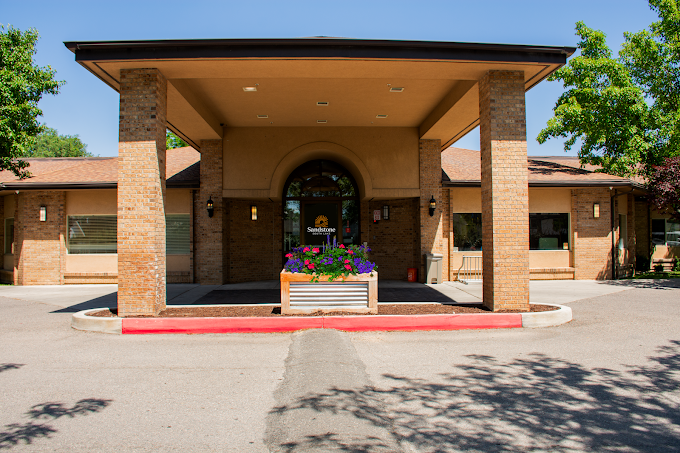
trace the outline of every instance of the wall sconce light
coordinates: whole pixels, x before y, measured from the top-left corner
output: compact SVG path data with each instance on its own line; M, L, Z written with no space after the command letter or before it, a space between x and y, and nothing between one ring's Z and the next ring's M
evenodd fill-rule
M600 207L599 203L594 203L593 206L593 217L595 218L599 218L600 216Z
M251 205L250 208L251 215L251 219L252 221L256 221L258 216L257 211L257 206L255 205Z
M432 196L429 202L429 215L432 216L433 216L436 208L436 201L433 196Z
M383 208L383 219L385 220L389 220L389 207L388 205L384 205Z
M41 222L45 222L46 220L47 213L46 206L45 207L44 205L39 208L39 219Z
M209 199L207 202L207 209L208 215L211 219L213 217L214 213L214 206L213 201L211 197L209 197Z

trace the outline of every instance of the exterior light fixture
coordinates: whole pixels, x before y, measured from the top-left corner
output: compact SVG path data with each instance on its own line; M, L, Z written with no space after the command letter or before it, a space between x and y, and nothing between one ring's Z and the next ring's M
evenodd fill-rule
M47 212L46 206L42 205L39 209L39 220L42 222L46 222Z
M329 104L329 102L325 101L319 101L315 104L317 104L317 106L328 106Z
M246 92L256 92L257 90L257 86L250 86L248 87L243 87L243 91Z
M210 196L209 199L207 202L207 209L208 215L211 219L213 217L214 213L214 206L213 201Z
M594 203L593 206L593 217L595 218L599 218L600 216L600 207L599 203Z
M433 196L432 196L429 202L429 215L432 216L433 216L436 209L436 201Z
M402 92L404 91L404 87L390 87L390 92Z
M327 122L327 120L317 120L317 123L322 124L326 124Z
M383 208L383 219L385 220L389 220L389 207L388 205L384 205Z
M382 119L387 118L388 115L386 114L378 114L377 113L376 118Z
M257 117L259 119L267 119L268 117L268 115L266 114L258 114Z
M255 205L251 205L250 208L251 215L251 219L252 221L256 221L258 216L257 211L257 206Z

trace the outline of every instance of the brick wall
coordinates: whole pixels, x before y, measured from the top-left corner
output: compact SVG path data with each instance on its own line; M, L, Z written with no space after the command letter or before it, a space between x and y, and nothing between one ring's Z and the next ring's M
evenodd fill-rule
M281 229L281 204L277 202L231 199L225 199L226 217L228 236L227 244L228 268L228 283L234 283L263 280L278 279L282 269L281 232L274 233L275 224ZM257 221L252 221L250 215L250 205L256 205L258 210L258 217Z
M437 253L444 254L443 233L444 216L443 212L444 204L442 197L441 140L420 140L419 149L419 175L420 193L419 204L420 234L419 281L425 282L426 253ZM432 196L436 200L437 208L433 216L429 216L429 203Z
M643 199L635 199L635 219L636 241L636 255L642 256L648 258L648 260L651 255L650 239L651 237L650 229L649 208L648 203Z
M224 235L224 225L226 213L222 196L223 188L223 157L222 140L202 140L201 144L200 189L194 203L194 218L196 223L194 236L196 248L195 247L196 282L203 285L219 285L225 282L225 278L223 270L225 265L223 245ZM213 201L214 215L210 218L207 211L207 202L210 197Z
M612 240L611 235L611 209L609 192L607 188L572 189L572 207L571 218L574 235L572 243L575 274L575 279L596 279L600 280L612 278L611 257ZM593 203L599 203L600 209L600 218L593 218Z
M156 314L166 306L166 276L165 179L166 155L165 150L167 85L166 78L156 69L121 69L120 96L118 182L118 309L119 316Z
M488 71L479 83L482 208L483 236L483 304L493 310L514 309L529 311L528 185L524 86L524 74L520 71Z
M65 192L49 191L29 191L18 194L15 212L15 249L14 260L15 264L14 285L56 285L63 284L66 251L64 233L66 229L65 224ZM40 206L46 206L47 215L45 223L39 220Z
M364 225L362 215L362 230L366 230L369 238L367 241L371 250L369 259L377 264L380 279L401 280L406 280L408 267L418 268L420 264L420 249L418 229L419 209L419 201L415 198L365 202L371 220ZM381 210L381 215L384 204L390 206L390 220L382 220L377 223L373 223L372 214L374 210Z

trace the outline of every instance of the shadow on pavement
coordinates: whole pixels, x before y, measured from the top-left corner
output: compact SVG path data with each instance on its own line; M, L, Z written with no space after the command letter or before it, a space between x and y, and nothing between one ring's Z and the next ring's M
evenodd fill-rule
M673 279L648 279L628 280L624 279L620 280L611 280L605 282L609 285L640 289L675 289L680 288L680 279L677 278Z
M103 296L97 297L87 301L64 308L50 312L53 313L75 313L84 310L98 308L113 308L117 307L117 291Z
M503 363L490 356L471 355L472 364L458 365L453 373L444 374L437 382L397 375L383 375L390 382L383 388L371 387L349 390L334 388L322 393L310 394L290 405L273 408L277 412L295 410L301 408L336 414L349 412L355 417L383 427L387 419L400 442L418 451L436 452L465 451L485 452L536 451L566 452L579 451L677 451L680 444L680 341L661 347L647 365L630 367L624 372L608 369L588 369L577 363L540 354ZM330 426L327 435L310 437L303 442L280 444L281 451L383 451L383 446L368 439L358 439L353 443L341 442Z
M89 398L78 401L74 406L68 407L61 403L54 403L52 402L40 404L33 406L26 414L31 420L53 420L65 417L73 418L82 415L99 412L108 406L111 402L111 400ZM55 428L46 423L31 421L23 424L16 423L5 425L3 431L0 431L0 449L9 449L21 443L28 444L32 444L35 439L42 438L49 438L52 434L58 432Z
M8 363L0 363L0 373L5 371L17 369L18 369L26 364Z

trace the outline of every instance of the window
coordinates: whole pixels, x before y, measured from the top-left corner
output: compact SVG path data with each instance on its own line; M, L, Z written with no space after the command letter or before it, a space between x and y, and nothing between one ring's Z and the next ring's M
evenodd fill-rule
M167 255L190 254L190 218L189 214L168 214L166 217L166 251Z
M554 250L569 249L569 213L533 213L529 215L529 236L530 250Z
M85 216L68 216L68 254L96 254L117 253L117 215L87 215Z
M652 219L652 244L655 245L680 246L680 223L675 222L671 219Z
M623 250L623 249L627 248L627 215L619 214L619 241L618 246L619 250Z
M5 219L4 232L4 254L14 254L14 219L12 218Z
M454 251L482 251L482 222L480 213L462 213L460 214L452 214L452 219L454 234Z

